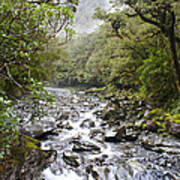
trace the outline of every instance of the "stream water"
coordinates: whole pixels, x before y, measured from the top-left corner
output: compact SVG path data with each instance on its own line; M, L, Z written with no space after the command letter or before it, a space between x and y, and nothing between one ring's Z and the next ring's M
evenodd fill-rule
M57 151L57 158L52 164L43 171L41 179L46 180L180 180L180 143L178 140L170 139L170 141L173 146L174 153L167 153L167 151L162 152L158 152L144 148L139 137L136 141L127 141L115 143L105 141L105 137L110 134L113 134L113 127L111 127L102 119L100 115L107 102L102 102L98 97L85 94L85 92L81 91L51 88L46 88L57 97L53 108L51 108L47 117L44 117L41 122L38 122L37 127L45 128L45 131L53 129L53 134L46 137L46 139L42 139L42 149L48 150L52 149ZM34 124L33 126L33 130L40 131ZM167 138L165 142L169 142ZM169 145L168 148L173 147Z

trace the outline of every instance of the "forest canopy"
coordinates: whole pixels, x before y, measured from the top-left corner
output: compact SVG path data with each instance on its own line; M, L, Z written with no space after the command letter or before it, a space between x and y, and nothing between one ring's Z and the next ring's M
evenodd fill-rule
M104 21L104 24L97 30L90 34L78 37L71 41L65 48L70 56L66 58L66 61L63 61L63 71L59 75L59 84L63 84L63 82L67 82L71 85L78 84L83 84L87 85L116 87L118 89L132 89L140 93L147 98L147 100L158 106L165 106L169 107L169 103L175 103L175 108L178 101L179 93L180 72L179 67L179 52L180 45L179 41L180 33L179 22L180 2L176 1L171 1L159 0L153 1L149 0L143 1L129 1L131 0L121 1L117 0L112 2L113 11L109 11L99 8L97 8L93 17Z
M44 1L40 0L38 1L16 0L4 0L0 2L0 39L1 43L0 50L0 77L1 91L5 91L9 93L13 88L17 88L21 90L25 89L29 83L29 78L37 78L33 76L34 71L42 71L42 66L38 65L40 61L36 57L39 52L45 50L48 43L50 39L55 38L57 34L64 30L68 36L71 35L71 29L67 27L72 24L73 14L74 9L78 2L76 1L71 2L69 1L62 3L59 1Z

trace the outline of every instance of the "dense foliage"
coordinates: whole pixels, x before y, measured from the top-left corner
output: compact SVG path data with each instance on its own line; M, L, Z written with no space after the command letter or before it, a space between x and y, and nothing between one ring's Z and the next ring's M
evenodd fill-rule
M179 1L159 1L125 1L126 6L122 10L122 5L123 1L113 1L113 12L108 12L105 10L97 8L94 17L103 20L104 24L97 30L90 34L79 37L70 42L68 46L65 47L70 56L65 58L66 59L63 64L64 70L60 72L60 85L67 81L70 85L85 84L99 86L103 86L114 87L120 89L131 89L140 92L152 105L172 109L177 106L179 94L179 55L179 39L180 35L179 28Z
M0 147L0 155L1 157L8 154L11 145L17 142L18 129L17 128L18 122L13 106L17 97L19 98L23 93L27 93L31 94L33 101L37 108L33 108L37 117L41 111L38 107L38 103L37 99L49 100L48 93L41 88L41 83L38 83L37 80L45 80L53 74L52 72L54 63L49 63L50 60L54 61L53 53L55 50L51 48L51 59L47 58L43 58L43 56L47 55L50 50L48 48L48 44L54 42L50 39L55 39L60 32L64 31L66 35L66 40L71 34L73 32L68 26L72 24L73 18L73 14L76 10L78 0L68 1L46 1L40 0L36 1L30 0L2 0L0 3L0 140L1 138Z
M37 3L29 2L24 0L20 0L16 1L9 0L7 1L2 1L0 5L0 15L1 21L0 28L0 39L1 43L0 50L0 60L1 58L0 67L0 73L1 81L0 79L1 88L10 94L14 85L23 90L29 82L28 83L29 76L30 78L34 71L40 71L41 67L37 65L39 64L39 59L36 58L37 53L45 49L47 43L51 37L53 37L64 28L66 31L70 31L65 27L71 23L73 15L71 9L65 6L54 5L51 3Z

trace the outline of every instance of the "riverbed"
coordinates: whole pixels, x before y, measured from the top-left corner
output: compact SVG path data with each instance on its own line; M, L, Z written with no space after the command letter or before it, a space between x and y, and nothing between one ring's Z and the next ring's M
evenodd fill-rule
M166 135L148 130L144 131L139 124L141 124L148 111L149 106L139 100L132 101L125 96L119 98L119 109L114 109L112 104L108 98L104 98L99 94L80 90L55 88L45 88L55 96L55 100L51 105L41 100L39 103L41 110L43 110L43 117L38 115L34 116L35 108L31 101L27 102L19 101L16 106L16 113L18 114L20 125L19 129L22 137L28 138L31 146L26 153L26 149L13 157L19 161L17 161L13 167L8 169L2 177L9 180L19 179L34 180L180 180L180 139L170 135ZM110 115L117 115L117 112L120 113L114 120ZM37 142L29 137L37 139ZM22 160L17 159L19 156ZM35 117L33 122L32 117Z
M140 135L136 141L108 142L105 140L108 135L114 133L114 127L110 127L108 123L101 118L101 113L108 102L100 100L100 98L96 96L87 94L83 91L79 91L63 89L49 88L47 89L56 96L56 102L50 112L49 116L45 117L41 122L43 126L45 125L47 131L53 127L53 133L48 135L46 138L41 140L43 150L48 150L52 149L57 151L57 158L51 165L44 170L42 174L43 180L71 180L69 179L78 180L175 180L180 178L180 156L179 152L180 144L179 140L171 138L164 138L163 140L170 144L168 147L172 151L155 151L146 149L143 144ZM155 137L155 135L151 133L147 138ZM51 127L47 127L49 123Z

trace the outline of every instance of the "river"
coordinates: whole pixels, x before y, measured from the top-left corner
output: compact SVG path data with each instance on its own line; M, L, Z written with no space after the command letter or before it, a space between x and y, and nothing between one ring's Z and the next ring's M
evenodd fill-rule
M102 110L106 106L107 102L105 101L101 101L98 97L86 94L82 91L78 91L52 88L47 89L56 96L56 118L49 118L53 127L56 127L56 135L50 135L46 140L42 140L42 149L52 149L57 151L57 158L50 166L43 171L42 175L44 180L121 180L172 180L179 179L180 166L179 162L180 158L180 154L177 153L173 154L165 152L157 152L144 148L140 139L132 142L124 142L114 143L105 141L106 136L113 133L113 127L110 127L101 117ZM176 142L176 146L180 147L179 142ZM174 143L172 138L172 145Z
M97 95L88 93L84 91L55 88L45 88L50 92L55 95L56 99L54 103L50 105L43 101L38 102L45 113L40 119L37 115L36 121L30 121L34 112L34 106L29 102L24 103L20 101L17 104L17 111L21 125L20 131L23 137L27 135L39 140L41 145L41 150L38 148L28 149L28 152L24 152L24 155L19 153L21 160L13 168L9 169L2 177L9 180L19 179L32 180L180 180L180 139L173 137L142 130L138 124L142 119L137 120L134 116L135 111L133 103L130 103L127 97L119 97L122 110L121 113L127 114L128 111L133 111L129 119L113 119L110 121L105 120L109 115L107 114L104 116L105 109L112 108L112 106L109 107L109 100L103 100ZM136 102L138 111L141 116L145 116L148 110L142 111L142 106L148 107L141 102ZM33 141L30 138L30 146ZM131 109L129 105L133 105Z

